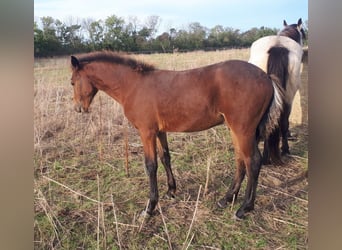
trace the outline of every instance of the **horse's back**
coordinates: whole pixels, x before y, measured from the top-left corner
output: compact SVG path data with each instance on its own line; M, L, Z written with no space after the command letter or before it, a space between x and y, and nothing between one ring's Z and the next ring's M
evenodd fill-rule
M255 41L252 45L250 51L250 55L249 62L259 67L267 73L267 67L269 56L269 52L271 48L276 47L282 47L288 49L288 70L287 68L289 74L288 83L286 83L286 90L285 97L288 103L292 103L292 101L296 92L300 86L301 60L303 52L302 46L292 39L288 37L282 36L276 35L278 36L269 36L263 37Z
M295 62L296 63L301 61L302 53L302 47L297 42L290 38L284 36L275 35L263 37L255 41L252 45L250 51L250 55L249 62L259 67L265 71L267 71L267 67L268 51L273 47L284 47L288 49L291 63Z
M237 88L237 84L239 83L241 87L239 88L245 88L244 91L250 92L254 88L260 88L261 85L265 85L266 88L273 85L269 84L271 83L269 76L257 66L248 62L239 60L230 60L225 62L222 66L222 77L225 77L221 80L227 85L226 88Z
M259 39L254 42L253 43L251 47L251 51L260 50L266 50L274 46L282 46L287 48L291 51L295 53L302 53L302 46L292 39L285 36L274 35L270 36L266 36Z

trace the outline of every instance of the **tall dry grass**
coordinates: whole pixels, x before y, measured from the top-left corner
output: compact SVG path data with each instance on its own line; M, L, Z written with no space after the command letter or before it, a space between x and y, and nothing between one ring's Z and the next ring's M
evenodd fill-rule
M149 220L139 220L139 214L146 204L148 196L148 181L144 172L142 146L136 130L126 120L120 106L112 99L101 92L95 97L89 114L81 114L74 112L72 105L72 89L70 81L69 57L36 60L34 67L35 82L34 87L35 213L35 249L242 249L305 249L307 245L307 180L304 174L307 169L307 129L298 119L301 101L296 104L292 116L298 120L290 125L297 138L290 146L294 156L286 160L287 166L283 168L268 166L263 168L260 175L255 211L243 222L235 222L230 218L242 200L238 198L231 208L224 210L218 210L215 205L218 198L224 194L234 173L233 149L227 129L222 126L201 132L188 134L170 134L169 139L174 173L178 184L177 200L171 200L161 197L158 209L159 215ZM237 59L248 60L249 50L243 49L209 52L200 52L171 54L133 55L133 57L154 64L159 68L177 70L193 68L229 59ZM165 171L160 166L158 176L161 196L167 189Z

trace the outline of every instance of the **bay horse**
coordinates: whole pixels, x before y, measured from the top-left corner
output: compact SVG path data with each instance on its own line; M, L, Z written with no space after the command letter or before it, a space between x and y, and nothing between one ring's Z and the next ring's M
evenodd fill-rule
M263 37L255 41L251 46L249 62L259 67L269 74L274 74L281 80L281 84L285 92L285 98L284 105L280 120L280 125L265 142L263 157L263 163L268 164L273 163L277 165L282 165L283 163L280 156L279 143L280 145L280 133L282 139L281 154L283 155L290 154L288 142L289 128L289 118L291 111L294 97L301 84L301 63L303 51L302 46L305 33L302 27L301 17L296 24L288 25L286 21L283 22L284 28L276 35Z
M243 218L245 213L254 209L254 202L256 195L257 182L261 165L261 155L257 146L258 138L261 134L269 135L276 125L281 111L283 98L280 85L275 77L269 76L259 68L244 61L232 60L190 70L180 71L159 70L153 66L114 52L103 51L90 53L76 57L71 55L71 63L72 73L71 82L74 92L74 107L77 112L88 112L91 103L98 90L105 92L123 106L124 113L127 118L138 130L143 146L146 172L149 178L150 189L149 202L146 211L148 215L152 215L158 201L159 196L157 184L157 158L158 154L166 171L168 187L167 195L173 197L176 190L176 183L171 169L169 148L167 141L167 132L191 132L205 130L220 124L226 124L230 129L234 145L237 168L231 185L226 194L217 204L221 207L225 207L238 193L243 179L247 174L247 186L243 203L236 213L236 218Z

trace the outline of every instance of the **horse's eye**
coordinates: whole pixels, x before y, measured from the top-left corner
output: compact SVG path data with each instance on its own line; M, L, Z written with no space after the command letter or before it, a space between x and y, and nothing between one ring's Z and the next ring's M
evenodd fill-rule
M71 85L74 86L74 82L71 82Z

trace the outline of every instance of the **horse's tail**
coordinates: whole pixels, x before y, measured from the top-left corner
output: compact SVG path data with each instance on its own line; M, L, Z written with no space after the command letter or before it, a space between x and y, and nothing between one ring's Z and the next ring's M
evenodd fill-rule
M288 78L289 74L288 70L289 58L289 51L287 48L283 47L279 47L275 46L276 47L271 47L268 51L269 57L268 55L267 68L267 74L271 75L272 74L273 74L278 77L281 82L281 85L285 91L286 89L286 85Z
M271 100L268 108L264 114L264 115L258 126L258 141L260 138L260 136L264 138L268 138L274 129L276 129L279 125L279 119L283 109L285 95L284 97L284 90L281 85L281 82L277 76L271 73L270 78L271 78L274 91L272 100Z

